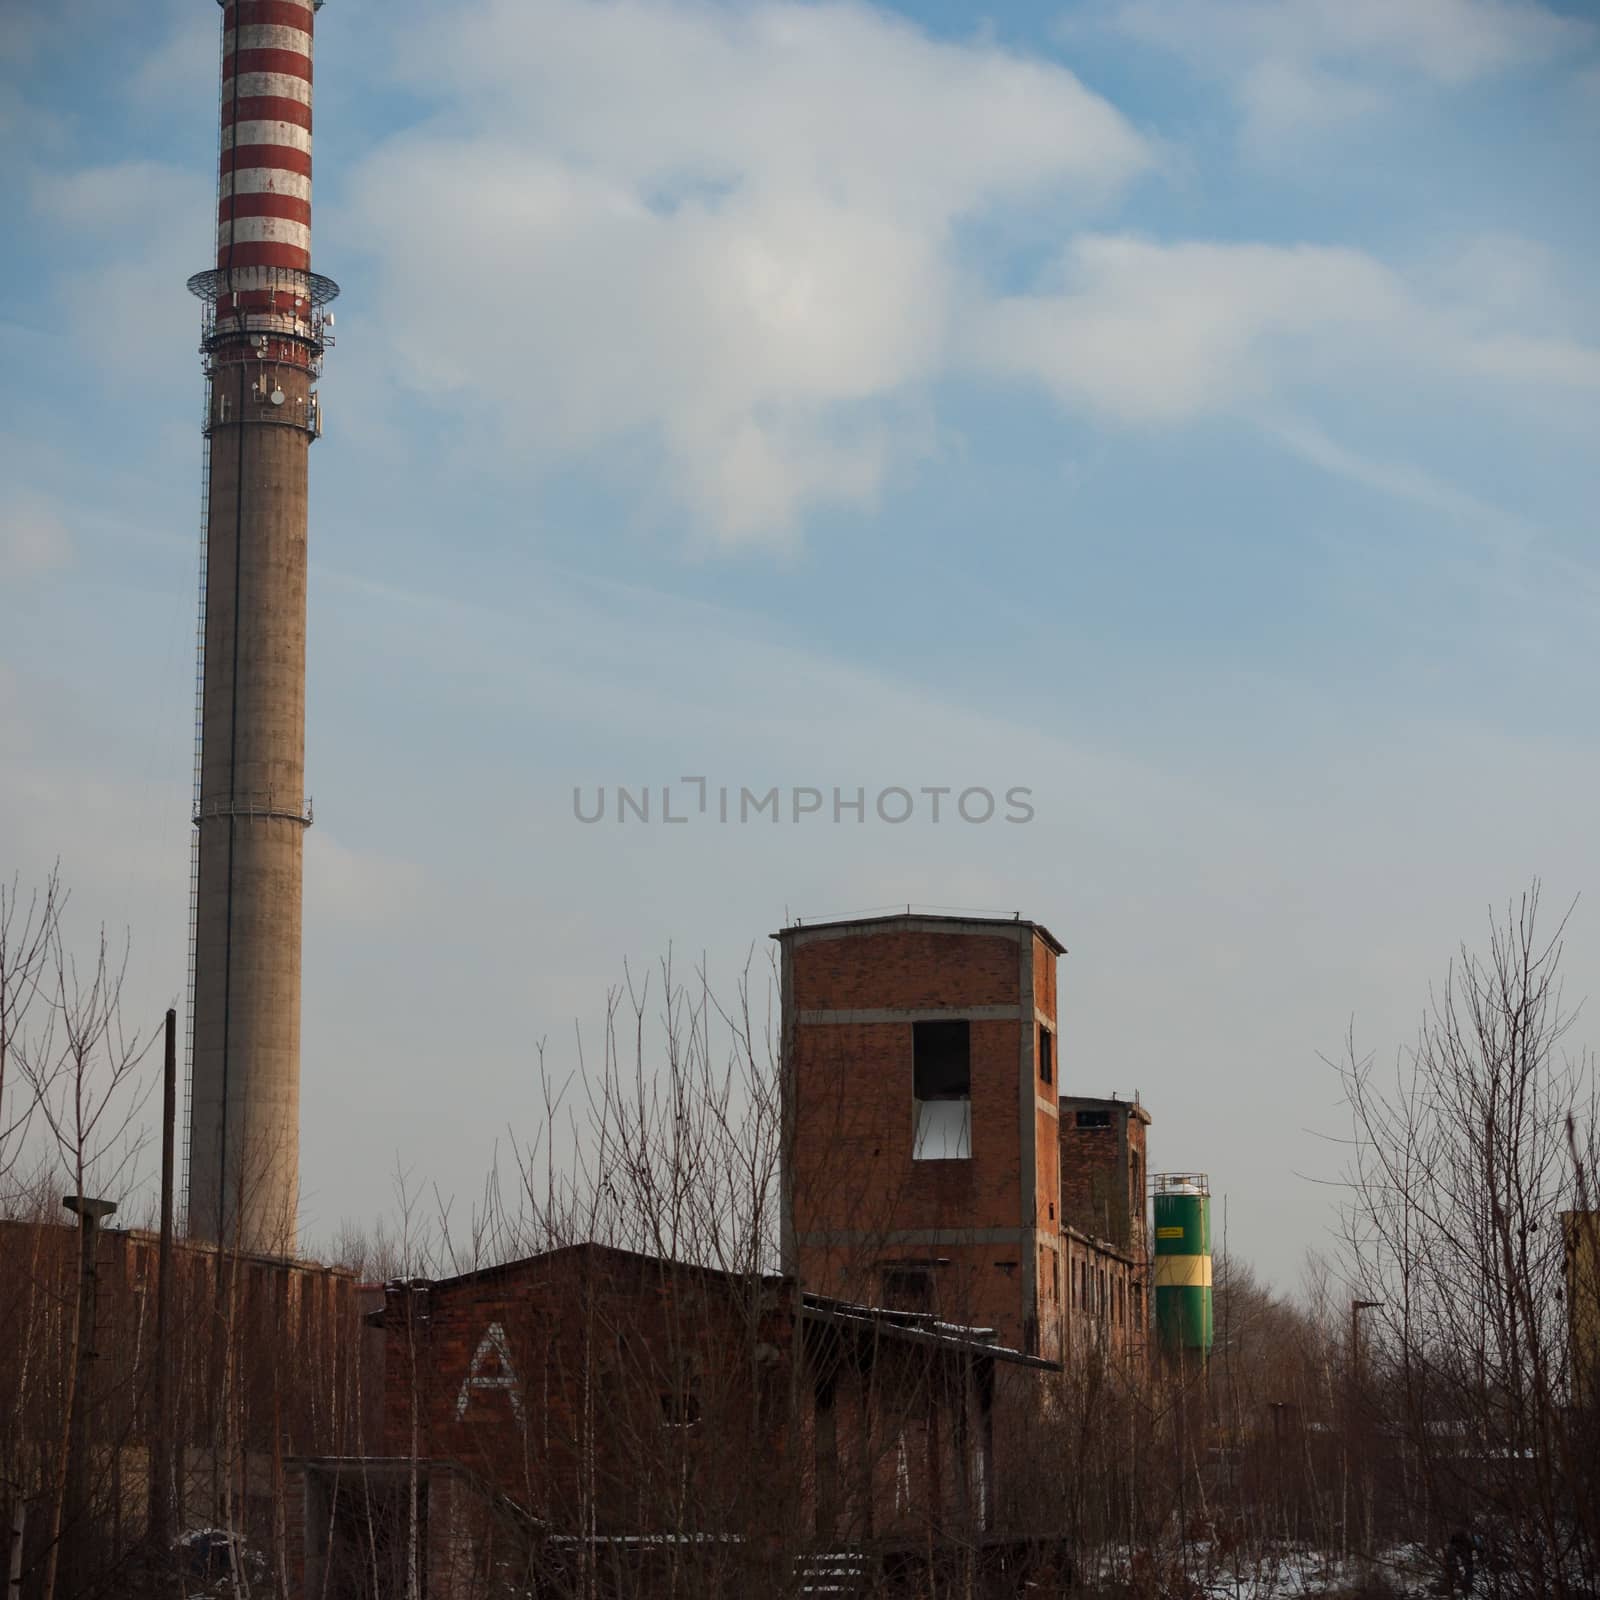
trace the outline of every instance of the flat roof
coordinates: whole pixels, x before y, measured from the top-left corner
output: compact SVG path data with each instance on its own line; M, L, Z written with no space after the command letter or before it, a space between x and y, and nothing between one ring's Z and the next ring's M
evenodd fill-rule
M1044 924L1021 917L1020 913L1009 916L908 911L807 921L801 919L769 936L779 941L815 934L846 936L859 931L901 929L951 934L972 933L997 936L1003 931L1029 930L1043 940L1057 956L1067 953L1066 948Z
M1124 1111L1148 1126L1153 1121L1150 1114L1137 1097L1131 1100L1122 1098L1115 1094L1109 1097L1100 1097L1062 1093L1058 1098L1058 1108L1062 1110L1088 1108Z

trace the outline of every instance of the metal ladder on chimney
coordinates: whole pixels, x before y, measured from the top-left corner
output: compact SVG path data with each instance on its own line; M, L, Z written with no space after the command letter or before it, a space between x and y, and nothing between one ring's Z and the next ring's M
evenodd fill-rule
M187 1203L193 1092L195 1033L195 1002L200 856L200 833L197 821L201 797L210 480L211 476L211 443L212 381L208 371L205 386L197 607L192 809L191 813L187 987L186 994L186 1052L182 1123L183 1204Z

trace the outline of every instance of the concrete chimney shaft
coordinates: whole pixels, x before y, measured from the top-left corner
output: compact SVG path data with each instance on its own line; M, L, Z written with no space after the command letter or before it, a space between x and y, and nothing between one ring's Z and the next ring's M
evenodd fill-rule
M298 1201L302 852L311 812L304 779L308 452L322 425L315 382L328 338L324 308L338 287L310 271L312 44L316 0L223 0L217 265L189 280L204 305L202 349L207 380L204 566L197 780L187 1204L189 1235L258 1253L293 1254Z

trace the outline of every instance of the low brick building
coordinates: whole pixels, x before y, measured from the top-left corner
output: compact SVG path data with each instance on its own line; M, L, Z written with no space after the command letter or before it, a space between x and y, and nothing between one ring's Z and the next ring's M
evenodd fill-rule
M382 1353L361 1318L372 1307L352 1272L306 1260L230 1252L180 1238L172 1244L171 1325L165 1354L172 1403L172 1510L176 1528L230 1526L271 1548L283 1458L295 1453L358 1453L371 1447L380 1417ZM64 1527L66 1539L85 1543L93 1570L111 1576L138 1553L149 1519L152 1448L157 1432L156 1300L159 1288L160 1238L150 1230L102 1227L96 1243L95 1345L84 1395L87 1529ZM62 1424L72 1352L81 1240L76 1225L40 1220L0 1219L0 1509L9 1527L16 1493L30 1506L23 1555L23 1594L37 1592L47 1549L45 1507L60 1471Z
M386 1342L383 1460L300 1464L308 1545L297 1552L303 1582L337 1569L341 1537L337 1518L321 1523L317 1508L342 1496L391 1528L407 1516L414 1473L425 1512L412 1523L425 1549L418 1559L455 1578L462 1593L496 1571L549 1579L584 1562L635 1578L664 1562L707 1583L740 1572L758 1587L764 1562L792 1563L805 1550L871 1549L875 1560L940 1545L972 1550L990 1539L1003 1458L997 1462L993 1415L997 1368L1044 1373L1051 1366L926 1313L898 1312L801 1292L781 1276L721 1272L587 1243L436 1282L395 1282L374 1319ZM455 1593L441 1575L429 1595Z

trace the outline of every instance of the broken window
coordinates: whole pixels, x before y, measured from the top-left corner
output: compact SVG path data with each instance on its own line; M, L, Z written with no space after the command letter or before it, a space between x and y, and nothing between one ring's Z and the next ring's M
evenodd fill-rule
M1038 1029L1039 1078L1042 1084L1049 1085L1053 1084L1053 1036L1050 1030L1041 1024Z
M1110 1111L1093 1111L1079 1110L1076 1114L1076 1128L1081 1129L1105 1129L1110 1127Z
M965 1019L954 1021L930 1021L913 1023L915 1131L913 1157L920 1160L971 1158L970 1026Z

